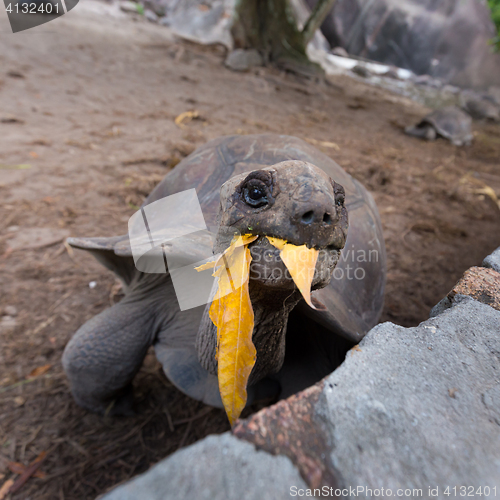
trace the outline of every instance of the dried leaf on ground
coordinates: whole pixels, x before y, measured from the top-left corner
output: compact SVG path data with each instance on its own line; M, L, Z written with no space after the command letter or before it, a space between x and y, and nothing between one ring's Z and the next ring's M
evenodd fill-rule
M316 146L321 146L327 148L333 149L337 151L340 151L340 146L337 144L333 142L327 141L322 141L311 138L307 138L304 140L309 143Z
M185 128L186 124L187 123L188 123L194 119L200 118L200 114L197 110L193 110L191 111L187 111L180 114L174 120L176 125L180 128Z
M498 207L500 210L500 202L494 190L489 186L486 186L480 189L474 190L474 194L482 194L487 196L491 198L492 200Z
M42 375L46 373L51 369L52 365L53 364L48 364L41 366L37 367L34 369L29 373L27 378L34 378Z
M16 480L12 486L9 490L10 493L15 493L20 490L23 486L35 473L41 465L45 459L47 455L46 451L42 451L34 461L30 463L30 465L26 467L24 471Z
M8 465L9 470L14 473L20 475L22 475L25 471L27 467L23 464L19 462L9 462ZM43 472L39 470L37 470L33 475L33 477L40 478L45 478L46 476L47 475Z

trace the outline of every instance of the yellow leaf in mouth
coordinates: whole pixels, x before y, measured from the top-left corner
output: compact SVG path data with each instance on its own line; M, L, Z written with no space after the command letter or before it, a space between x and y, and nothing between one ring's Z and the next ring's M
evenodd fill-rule
M209 310L210 317L217 328L217 349L219 389L224 407L229 420L232 426L240 415L247 402L247 383L256 360L256 350L252 340L254 325L254 314L250 299L248 286L251 255L248 245L259 236L246 235L241 237L235 237L230 246L217 261L206 264L196 269L200 271L220 265L213 275L219 277L218 288Z
M219 281L219 288L210 308L209 313L211 319L217 327L218 379L221 398L229 420L232 426L240 415L247 402L247 384L256 359L256 350L251 339L254 327L254 315L249 293L248 282L249 268L251 260L250 251L246 245L235 249L222 271ZM236 289L235 284L242 284Z
M247 234L240 237L235 236L231 244L225 251L217 260L213 260L199 266L194 269L199 272L204 270L213 269L221 264L221 261L225 258L229 257L234 251L234 249L251 243L260 237Z
M280 257L286 266L299 290L307 303L311 308L316 309L311 300L311 287L314 276L319 251L313 248L309 248L305 245L300 246L296 246L277 238L267 237L271 244L280 250Z
M195 268L195 270L199 272L202 271L212 269L214 269L216 263L217 262L212 260Z
M213 275L219 277L218 288L209 310L210 318L217 328L217 349L219 390L229 421L233 425L246 405L248 381L256 360L256 350L252 340L254 325L254 316L248 286L251 255L248 245L256 240L258 236L244 235L234 238L229 247L216 261L212 261L196 268L199 271L217 268ZM280 250L280 255L296 284L309 306L316 309L311 300L311 287L319 251L304 246L295 246L277 238L267 237L271 244Z
M267 238L271 244L281 251L285 246L288 243L284 240L283 240L276 238L267 236Z

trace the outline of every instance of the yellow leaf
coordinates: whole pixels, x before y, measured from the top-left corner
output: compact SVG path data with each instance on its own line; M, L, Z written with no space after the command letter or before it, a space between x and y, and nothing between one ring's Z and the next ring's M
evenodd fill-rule
M242 246L246 246L256 240L260 236L255 236L248 234L240 236L235 236L232 241L229 247L225 251L219 258L216 262L216 266L220 266L224 260L226 261L233 253L236 249Z
M223 259L229 257L233 253L234 249L251 243L256 240L259 236L253 236L248 234L240 237L236 236L232 240L231 244L224 252L216 261L210 261L195 268L195 270L199 272L204 270L213 269L218 266L222 265Z
M216 261L210 261L206 263L197 267L195 267L195 270L199 272L202 271L210 269L213 269L216 263Z
M288 243L284 240L278 239L279 238L270 237L268 236L267 238L271 244L281 251L282 251L285 246Z
M307 245L297 246L293 245L283 240L267 237L271 244L280 250L280 256L289 271L291 276L308 305L312 308L316 309L311 300L311 286L314 275L318 254L318 250L311 248L307 248Z
M251 339L254 327L254 315L248 288L249 270L251 259L250 251L242 238L237 239L224 254L224 265L219 269L224 271L220 273L219 286L209 311L210 318L217 327L217 349L219 389L224 407L232 426L245 406L247 399L247 383L256 359L256 350Z

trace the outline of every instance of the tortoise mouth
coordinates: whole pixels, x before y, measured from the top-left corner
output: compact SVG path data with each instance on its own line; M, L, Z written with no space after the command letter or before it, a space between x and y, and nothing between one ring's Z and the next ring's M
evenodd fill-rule
M282 235L270 234L259 234L256 240L255 240L247 246L251 249L257 246L268 246L269 248L278 250L274 246L270 244L268 238L274 238L279 239L293 245L298 246L305 246L309 249L313 248L314 249L320 252L324 251L329 252L340 252L344 245L340 245L340 246L336 243L322 244L318 244L310 245L309 242L303 241L299 241L289 240Z
M258 236L260 237L249 245L252 258L250 265L250 280L263 286L273 289L282 289L291 290L297 287L289 271L280 256L280 250L272 245L266 236ZM318 289L327 286L331 279L332 275L340 256L340 251L337 246L333 244L314 249L318 250L318 256L312 281L312 289ZM307 258L301 259L299 250L299 260L306 262Z

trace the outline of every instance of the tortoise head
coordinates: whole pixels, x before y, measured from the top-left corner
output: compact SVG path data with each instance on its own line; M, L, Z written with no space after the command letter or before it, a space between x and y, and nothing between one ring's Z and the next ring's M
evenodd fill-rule
M221 202L219 216L219 226L215 251L220 252L227 248L235 234L252 234L260 237L250 245L252 260L250 280L273 289L291 289L295 286L279 255L279 250L272 245L266 236L277 238L297 246L319 249L319 254L312 286L314 290L323 287L330 282L332 273L338 261L340 251L345 245L348 226L348 216L344 203L345 193L343 187L336 183L323 171L312 164L301 161L286 161L270 167L239 175L226 182L221 188Z
M347 211L344 204L344 189L319 168L303 161L286 161L275 165L233 177L221 187L220 197L221 201L218 219L219 225L214 249L216 253L225 251L231 244L235 235L251 235L259 237L249 244L252 259L250 264L249 295L254 315L252 341L256 350L256 360L248 380L249 386L271 374L278 372L283 365L285 354L285 334L289 314L302 297L293 279L281 258L280 250L274 246L268 238L276 238L296 247L305 254L311 254L306 248L319 250L311 286L312 290L325 287L329 282L346 240L348 225ZM209 318L209 304L205 310L198 334L196 343L200 364L211 373L217 374L217 329Z

